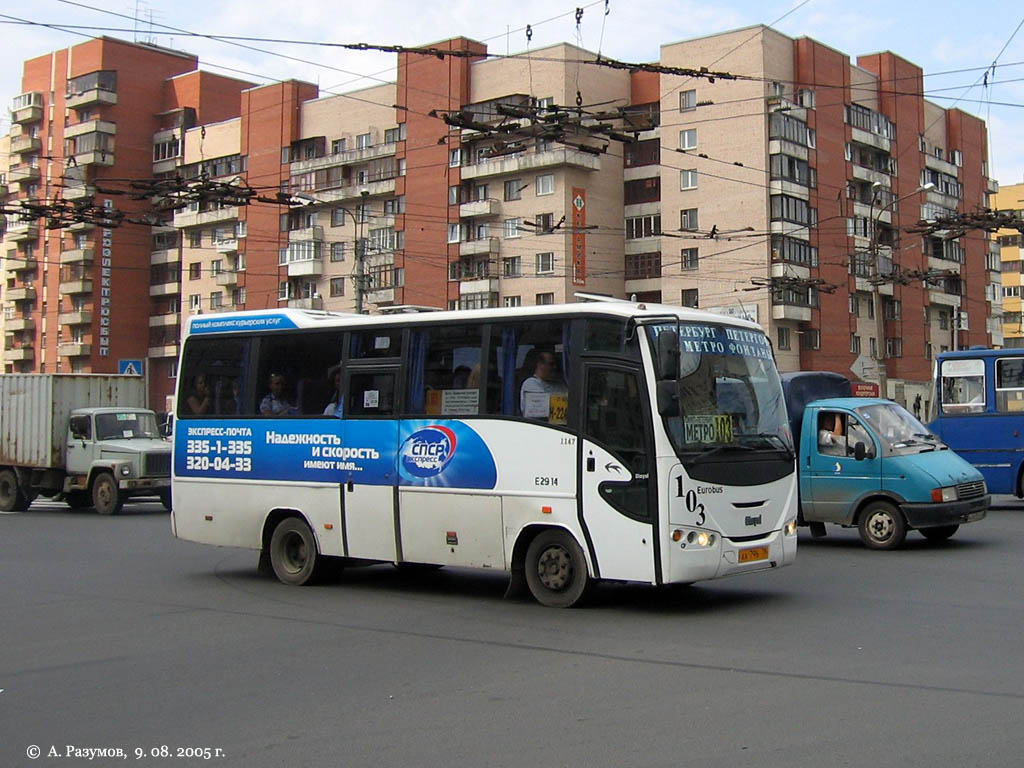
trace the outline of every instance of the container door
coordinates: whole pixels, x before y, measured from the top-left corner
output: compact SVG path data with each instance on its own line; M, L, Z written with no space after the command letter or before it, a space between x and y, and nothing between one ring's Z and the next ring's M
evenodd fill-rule
M881 488L881 462L877 445L870 432L851 414L844 412L820 411L820 419L817 429L819 437L810 446L810 463L808 468L810 497L813 503L811 515L805 511L805 519L827 522L844 523L848 521L855 501L865 493ZM843 425L841 437L830 439L822 434L835 416L840 416ZM859 462L854 456L856 442L864 442L867 456Z
M657 517L650 410L638 372L625 368L588 364L586 371L582 450L582 515L596 555L600 576L604 578L655 581L655 533Z
M343 484L345 553L352 557L390 561L399 560L395 521L396 515L395 489L397 485L396 462L398 443L398 421L396 417L398 366L352 366L345 371L347 393L344 416L343 451L341 458L341 475Z

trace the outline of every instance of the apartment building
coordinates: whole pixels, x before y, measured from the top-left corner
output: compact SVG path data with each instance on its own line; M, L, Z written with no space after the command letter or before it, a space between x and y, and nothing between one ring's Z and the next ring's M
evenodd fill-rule
M153 162L183 128L201 121L214 121L239 114L241 90L251 84L198 71L195 56L151 45L130 43L110 38L98 38L24 62L23 93L13 99L5 204L16 205L19 200L92 200L96 206L115 208L136 219L151 210L148 201L131 199L126 181L151 179L160 164ZM128 367L150 374L145 365L149 350L148 329L155 309L148 290L153 234L148 224L129 223L107 228L85 221L60 228L47 228L45 220L26 221L9 214L3 244L5 258L3 296L5 321L3 363L6 372L78 372L115 373ZM151 387L151 403L160 410L167 385Z
M1022 241L1024 237L1018 230L1000 230L993 236L993 247L1001 260L1003 309L1002 321L1003 345L1008 348L1017 348L1024 347L1024 326L1022 322L1022 305L1021 300L1022 282L1021 277L1024 272L1024 260L1022 260ZM992 207L997 210L1022 212L1021 202L1024 197L1024 183L1000 187L992 199Z
M987 178L985 123L957 109L945 110L921 98L922 70L889 52L851 58L809 38L794 39L760 26L661 46L662 68L708 68L734 76L690 78L666 71L635 72L586 64L595 54L565 43L532 52L530 57L487 58L485 45L460 37L433 44L453 56L400 53L395 82L334 96L299 80L255 86L194 72L195 60L182 54L105 40L82 44L139 51L161 63L147 82L164 84L116 122L102 98L82 113L53 98L35 70L68 71L76 77L117 69L114 62L70 66L83 57L59 51L60 66L26 64L26 94L16 99L16 129L39 127L41 147L52 145L42 115L66 116L70 127L96 120L88 134L116 135L119 145L75 146L78 167L47 159L29 142L12 173L32 173L32 152L39 152L36 194L100 192L105 171L122 178L181 177L244 184L259 195L247 205L195 202L131 241L127 225L112 233L118 256L149 273L125 309L126 347L94 353L103 326L84 320L101 306L71 278L104 233L74 231L43 235L38 224L25 228L67 262L67 279L37 290L49 267L6 268L5 306L58 334L65 356L49 350L40 329L5 333L8 370L94 369L130 354L148 358L154 397L171 392L182 324L191 313L284 306L373 313L401 306L464 308L561 303L580 291L697 307L756 319L771 334L782 370L829 369L874 382L884 370L888 394L903 402L927 396L931 357L946 347L1002 343L1000 265L997 249L982 233L926 237L906 230L921 219L986 204L996 185ZM554 139L540 123L508 117L510 110L554 110L571 125L575 108L614 115L615 139L576 126ZM131 168L121 165L121 126L134 115L143 124L138 140L151 154ZM219 88L233 94L219 113L202 99ZM29 263L17 224L4 241ZM453 127L440 118L457 113L464 127ZM33 181L18 179L23 196Z

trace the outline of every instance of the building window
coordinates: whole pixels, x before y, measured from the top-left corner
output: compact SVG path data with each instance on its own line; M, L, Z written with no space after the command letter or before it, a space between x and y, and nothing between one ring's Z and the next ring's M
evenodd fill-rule
M536 275L554 273L554 254L550 252L536 254Z
M330 261L335 262L345 261L345 242L332 242L330 250Z
M777 334L778 348L781 350L791 350L790 328L786 327L780 326L777 329Z
M550 305L554 304L554 293L537 293L535 299L536 305Z
M195 280L201 278L201 263L197 262L189 263L189 280Z
M512 179L504 182L504 201L511 201L521 199L521 192L525 187L522 183L521 179Z
M803 348L806 349L816 350L820 349L820 331L817 329L807 329L801 332L802 344Z
M679 148L685 150L691 150L697 148L697 129L686 129L679 132Z
M232 291L232 304L237 307L245 305L246 295L246 291L245 286Z
M503 276L509 278L519 277L522 275L521 264L521 257L517 256L515 257L505 258L502 260L503 264Z
M698 308L699 304L699 289L693 288L695 289L682 289L681 294L681 306L691 308Z
M680 112L692 111L696 109L697 103L695 88L690 90L681 91L679 97Z
M537 196L554 194L554 174L545 174L536 177L536 194Z
M861 350L861 339L859 335L854 334L850 333L850 352L854 354L860 354Z
M189 233L189 246L193 248L198 248L202 247L202 230L197 230Z
M858 297L854 295L849 295L849 313L854 316L859 317L860 311L860 302Z
M545 213L543 214L537 214L535 218L535 234L551 234L554 228L553 213Z
M371 147L372 143L371 133L364 133L356 136L356 149L365 149Z
M447 243L458 243L461 239L461 226L457 223L449 223L448 226Z
M698 209L694 208L690 209L683 209L680 213L680 229L686 231L698 230Z
M194 312L199 310L201 306L201 294L193 294L189 296L189 303L190 311Z
M392 198L385 199L383 207L385 215L392 215L403 214L405 211L405 195L400 195Z
M449 167L455 168L461 165L461 148L458 148L450 150L449 155Z
M342 277L338 277L336 278L331 278L329 286L330 296L333 297L345 296L345 284L346 278Z
M898 337L891 337L886 339L886 353L887 357L897 358L902 356L902 338Z
M522 296L505 296L503 299L503 307L518 307L522 305Z
M520 238L522 218L515 218L505 219L503 229L505 239Z
M624 182L624 204L629 205L660 201L660 177L655 176L650 178L629 180Z
M462 203L462 188L458 185L449 186L448 205L458 205Z
M698 248L686 248L681 250L681 258L680 262L681 270L697 270L699 261Z
M657 236L661 234L661 216L656 214L646 216L627 218L625 222L626 226L625 233L625 239L629 240L647 237Z
M223 305L223 296L222 292L217 291L210 294L210 309L213 310L220 309Z
M398 142L399 138L399 130L396 126L395 128L386 129L384 132L384 144L394 144Z
M331 147L331 154L340 154L346 150L346 138L341 138L339 139L332 140Z
M683 190L693 189L697 188L697 173L696 169L685 169L680 171L680 189Z

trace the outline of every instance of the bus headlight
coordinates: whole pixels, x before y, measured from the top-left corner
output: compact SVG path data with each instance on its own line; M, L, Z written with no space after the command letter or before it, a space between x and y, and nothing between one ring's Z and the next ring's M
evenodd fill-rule
M933 502L940 503L946 503L958 500L957 499L957 491L955 486L950 486L948 487L936 488L931 491L931 498Z
M787 536L795 536L797 531L797 520L794 518L785 523L784 527L784 531Z

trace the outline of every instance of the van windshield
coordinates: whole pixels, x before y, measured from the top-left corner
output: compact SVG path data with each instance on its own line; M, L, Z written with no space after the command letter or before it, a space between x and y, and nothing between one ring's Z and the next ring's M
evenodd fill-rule
M888 454L901 453L914 453L930 450L942 449L946 447L939 438L903 407L895 403L864 405L855 409L856 413L871 430L882 444L883 452Z

